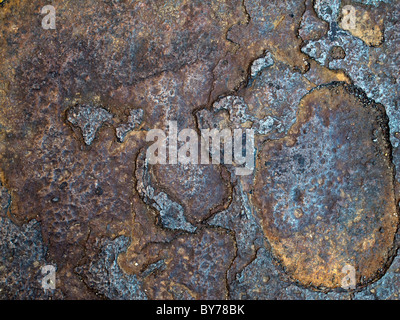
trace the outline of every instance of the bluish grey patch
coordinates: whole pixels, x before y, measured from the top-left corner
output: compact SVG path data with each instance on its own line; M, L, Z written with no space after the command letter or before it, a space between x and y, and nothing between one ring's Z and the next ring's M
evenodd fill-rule
M67 120L72 124L80 128L84 141L86 145L91 145L95 137L97 132L101 126L105 123L110 121L113 116L105 109L100 107L96 107L83 105L78 105L71 108L67 112Z
M367 5L372 5L376 7L379 6L380 3L390 3L394 1L388 0L353 0L353 1L361 3Z
M186 220L183 207L177 203L169 199L168 195L163 192L161 192L152 198L156 203L152 205L160 212L161 221L164 227L174 230L185 230L189 232L193 232L197 229Z
M341 0L316 0L314 3L314 8L319 18L329 23L335 22L336 23L340 13L340 8Z
M271 53L267 51L264 56L259 58L254 61L253 62L251 66L251 78L255 78L262 70L269 67L273 65L274 63L273 57Z
M142 288L142 283L136 275L125 274L119 266L117 260L119 254L126 251L129 244L129 239L123 235L113 240L107 239L101 249L100 253L87 265L82 266L75 269L77 273L84 277L86 284L100 294L110 299L127 300L145 300L148 298Z
M42 267L49 264L45 259L47 250L43 242L40 225L36 220L32 220L28 223L20 227L14 224L10 219L6 218L0 217L0 300L19 299L48 299L51 297L62 298L62 294L57 289L44 291L42 287L42 282L43 276L41 272Z

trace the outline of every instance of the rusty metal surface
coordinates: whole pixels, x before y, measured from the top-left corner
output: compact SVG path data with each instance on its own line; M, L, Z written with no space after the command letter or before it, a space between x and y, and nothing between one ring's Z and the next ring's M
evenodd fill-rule
M44 1L4 0L0 2L0 299L399 299L398 221L399 142L400 8L399 1L359 0L307 0L271 1L258 0L78 1L54 0L56 29L44 29L42 25ZM146 137L152 128L167 131L171 120L181 129L254 129L256 169L248 176L235 175L238 164L147 164L145 157L149 142ZM56 266L57 288L45 291L41 286L41 268L46 265ZM344 265L354 266L356 274L355 288L342 288ZM354 28L348 27L348 6L355 12Z
M299 106L296 123L292 126L286 137L280 140L266 143L260 151L254 191L254 203L262 216L264 231L276 255L281 261L286 271L305 286L333 288L341 286L342 266L346 264L357 266L358 274L357 282L361 285L365 285L382 273L393 253L393 242L397 227L398 219L394 187L394 170L390 157L391 151L389 141L388 121L383 108L368 101L362 93L350 86L336 85L329 85L314 90L303 98Z

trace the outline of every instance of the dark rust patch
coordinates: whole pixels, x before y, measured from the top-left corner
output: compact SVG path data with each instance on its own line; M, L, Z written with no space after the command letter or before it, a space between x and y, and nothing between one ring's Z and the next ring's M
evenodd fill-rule
M231 235L224 230L219 228L208 228L199 230L196 234L192 235L184 234L179 236L166 246L164 248L158 257L158 260L144 272L146 293L153 299L226 299L228 295L225 270L229 268L231 262L235 255L235 243ZM129 252L126 254L121 255L119 260L123 268L127 271L131 270L131 265L135 264L137 260L132 260Z

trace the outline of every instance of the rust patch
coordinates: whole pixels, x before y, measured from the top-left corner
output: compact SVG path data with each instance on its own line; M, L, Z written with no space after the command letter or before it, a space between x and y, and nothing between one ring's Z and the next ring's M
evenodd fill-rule
M195 235L190 235L184 234L179 236L165 247L152 265L147 265L142 274L145 278L145 289L147 294L154 299L226 299L228 295L225 270L229 268L231 262L235 255L235 243L231 235L224 230L219 228L207 228L199 230ZM120 256L120 263L125 270L129 272L138 260L132 258L129 252Z
M351 86L338 83L317 88L302 99L297 115L297 120L285 138L265 144L259 155L253 201L262 219L263 229L275 254L288 274L303 285L329 289L341 287L342 269L345 265L352 265L356 270L357 286L363 286L379 277L392 257L394 237L397 228L398 218L394 193L394 170L391 160L391 147L388 140L388 121L383 107L368 100L362 92Z

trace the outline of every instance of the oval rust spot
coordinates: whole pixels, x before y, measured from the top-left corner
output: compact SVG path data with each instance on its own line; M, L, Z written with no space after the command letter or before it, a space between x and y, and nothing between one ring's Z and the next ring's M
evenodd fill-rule
M262 219L263 228L275 255L290 276L305 286L331 289L341 287L343 276L342 270L347 264L355 268L357 287L376 280L392 259L394 238L398 222L393 180L394 170L391 160L391 147L388 141L388 121L383 107L370 101L356 88L336 82L316 89L303 98L300 104L296 121L286 137L280 140L267 142L260 151L253 201Z

